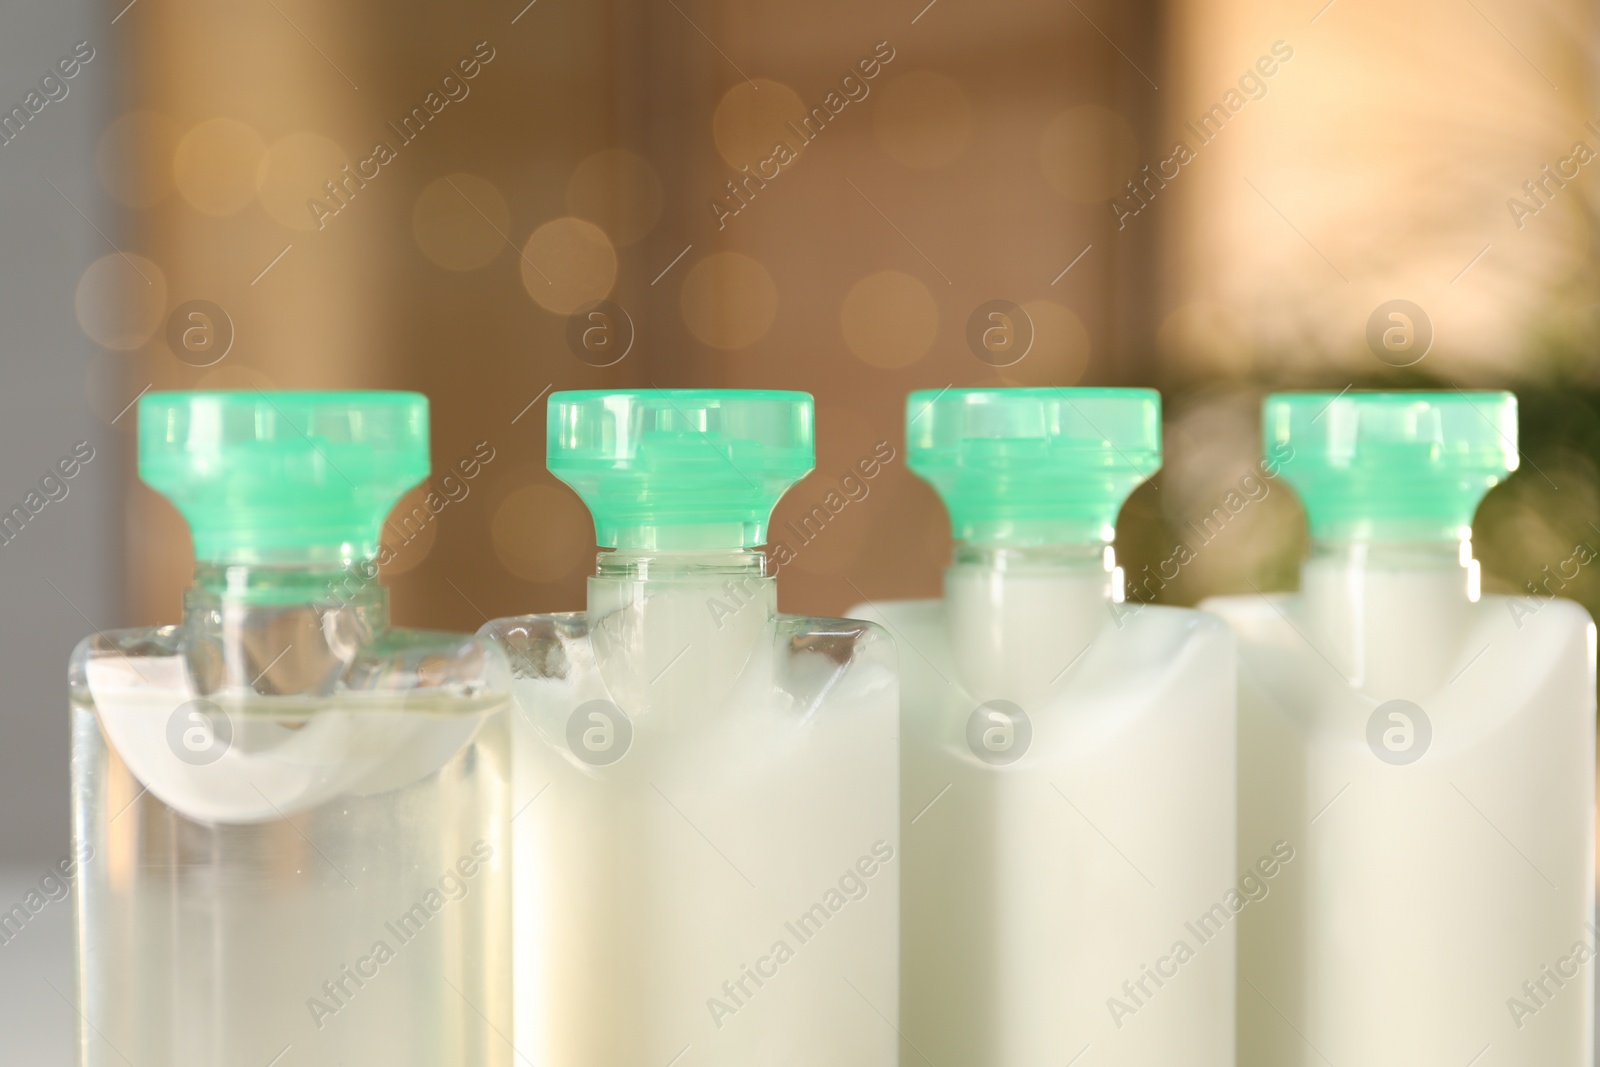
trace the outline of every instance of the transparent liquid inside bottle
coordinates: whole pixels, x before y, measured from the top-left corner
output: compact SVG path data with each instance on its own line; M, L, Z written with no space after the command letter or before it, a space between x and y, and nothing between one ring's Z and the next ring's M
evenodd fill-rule
M229 593L222 578L202 572L181 626L98 635L81 645L72 662L73 831L81 862L76 936L80 1065L163 1064L181 1067L235 1063L501 1064L511 1062L510 1026L508 699L493 681L499 654L472 637L389 630L381 591L365 588L351 602L298 600L292 590L325 584L326 575L257 572L246 600Z

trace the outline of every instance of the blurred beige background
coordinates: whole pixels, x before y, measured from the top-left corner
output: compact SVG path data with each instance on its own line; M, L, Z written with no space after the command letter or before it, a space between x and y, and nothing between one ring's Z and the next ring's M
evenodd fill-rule
M115 312L102 311L101 405L109 417L139 388L383 387L420 389L433 397L439 473L486 440L496 456L465 496L401 551L391 577L400 621L475 628L487 614L579 607L594 548L587 512L543 470L544 397L551 389L703 385L809 389L818 398L818 472L785 500L777 521L805 512L882 440L899 447L905 392L945 385L1145 381L1156 371L1147 325L1156 230L1117 236L1105 201L1153 124L1159 98L1136 67L1160 70L1158 19L1151 5L1068 6L1031 2L983 12L945 0L920 11L879 5L535 4L348 6L333 14L283 0L250 8L168 2L137 13L142 62L98 153L108 193L127 208L144 285L120 259L101 260ZM895 461L796 561L783 586L788 610L839 613L855 598L850 582L879 596L933 592L947 537L938 502ZM190 565L180 520L166 504L136 485L127 499L130 613L137 622L171 618ZM1002 370L978 359L966 340L968 318L990 299L1025 306L1036 334L1025 359ZM175 306L210 300L233 322L233 349L209 368L202 353L174 352L166 321ZM633 340L621 360L568 343L569 318L598 299L625 309ZM402 121L433 92L437 110L408 144ZM392 162L373 162L378 140L394 149Z
M1537 201L1521 186L1589 141L1590 12L1579 3L1437 5L1115 3L733 5L703 2L308 6L295 0L224 6L177 0L134 7L125 17L134 59L95 153L103 190L126 211L129 248L91 263L79 287L79 320L101 349L88 388L107 419L141 388L418 388L433 397L439 474L485 441L495 457L466 495L401 549L391 575L399 621L470 628L495 614L580 606L593 540L586 512L542 467L543 397L560 388L714 385L808 389L818 397L819 469L780 506L778 521L805 511L880 441L900 442L906 391L980 384L1147 384L1168 391L1170 464L1124 516L1123 557L1131 570L1161 557L1250 464L1257 397L1269 386L1519 386L1542 428L1528 435L1548 478L1497 495L1482 540L1492 580L1507 588L1566 554L1595 517L1592 202L1587 168ZM801 554L783 585L788 610L837 613L859 597L931 595L948 545L936 499L896 461ZM1220 536L1165 595L1187 601L1256 576L1287 582L1298 550L1296 508L1280 493ZM190 563L176 513L132 484L124 529L130 622L173 618ZM1396 354L1367 344L1368 317L1393 298L1420 306L1430 342ZM968 338L990 300L1017 306L995 352ZM211 309L191 320L187 301L208 301L231 323L232 345L217 363Z

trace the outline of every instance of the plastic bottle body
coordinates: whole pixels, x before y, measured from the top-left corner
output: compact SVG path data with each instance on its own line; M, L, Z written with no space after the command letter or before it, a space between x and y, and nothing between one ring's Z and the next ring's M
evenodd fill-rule
M1567 601L1470 595L1475 566L1466 545L1369 544L1316 545L1298 594L1220 598L1205 605L1227 617L1240 638L1240 848L1244 852L1280 837L1295 841L1299 857L1281 880L1275 898L1242 917L1240 950L1240 1062L1248 1067L1293 1067L1329 1061L1396 1067L1443 1058L1574 1067L1592 1062L1594 898L1595 629L1584 610Z
M713 559L614 556L591 583L588 613L501 619L484 629L507 647L516 701L516 1046L533 1062L578 1062L600 1067L671 1061L692 1047L696 1062L713 1066L786 1061L886 1067L895 1063L896 962L899 867L895 680L891 644L870 624L777 615L773 579L762 576L758 553L734 551Z
M944 601L876 604L862 610L884 622L900 646L902 673L902 847L904 854L901 1027L909 1043L955 1062L1010 1067L1069 1062L1092 1046L1098 1062L1126 1065L1231 1065L1235 916L1271 884L1258 876L1242 887L1240 870L1257 859L1234 849L1234 686L1231 638L1219 621L1194 611L1111 602L1099 548L982 552L958 545L958 562L947 574Z
M81 867L75 924L80 1067L133 1063L196 1067L292 1058L295 1063L509 1064L515 1055L493 1029L509 1025L509 722L499 652L477 638L386 629L378 591L361 592L356 604L243 602L203 589L192 592L183 626L100 634L78 646L71 665L73 832Z

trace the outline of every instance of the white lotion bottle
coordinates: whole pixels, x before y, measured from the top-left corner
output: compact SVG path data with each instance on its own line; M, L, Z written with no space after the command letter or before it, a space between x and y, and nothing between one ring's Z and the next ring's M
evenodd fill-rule
M1482 496L1518 464L1516 402L1509 393L1275 394L1264 405L1265 450L1304 503L1313 539L1298 593L1220 597L1204 605L1230 620L1240 643L1240 848L1247 852L1276 839L1293 840L1298 854L1271 900L1245 914L1240 933L1240 1064L1246 1067L1308 1067L1325 1064L1586 1067L1592 1063L1595 701L1595 627L1583 608L1569 601L1481 595L1470 522Z
M908 463L945 499L957 544L941 601L865 604L856 611L885 625L899 646L902 683L902 1030L908 1044L934 1063L1014 1067L1107 1063L1129 1067L1233 1067L1234 917L1250 903L1234 848L1234 657L1231 637L1221 621L1196 611L1125 603L1111 545L1117 513L1128 494L1160 466L1160 399L1153 391L1116 389L952 389L908 398Z
M783 1063L891 1067L897 1062L898 785L893 644L870 623L780 615L761 546L776 499L814 465L812 398L793 392L653 390L557 393L549 399L549 468L578 492L594 516L601 553L584 612L499 619L483 629L509 652L515 703L515 1045L526 1062L601 1067L733 1067Z

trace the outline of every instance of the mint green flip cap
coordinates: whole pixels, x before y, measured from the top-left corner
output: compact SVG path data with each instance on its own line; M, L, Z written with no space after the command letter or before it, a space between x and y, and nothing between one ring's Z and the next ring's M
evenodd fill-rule
M401 392L150 392L139 401L139 477L175 505L190 525L197 560L244 564L280 561L327 561L369 559L378 556L381 526L398 499L430 473L428 402L421 394Z
M1267 396L1263 409L1263 436L1266 470L1275 465L1301 498L1313 537L1320 540L1454 540L1470 527L1476 509L1485 494L1518 466L1516 398L1509 392L1418 392L1284 393Z
M578 493L593 516L598 546L664 550L754 547L766 543L769 518L779 498L815 466L813 399L804 392L741 390L646 390L642 391L576 391L553 393L548 403L548 469Z
M1023 545L1113 540L1118 512L1130 493L1161 466L1160 397L1153 389L998 388L915 392L907 400L908 466L938 491L950 515L954 536L959 540L1005 545Z

